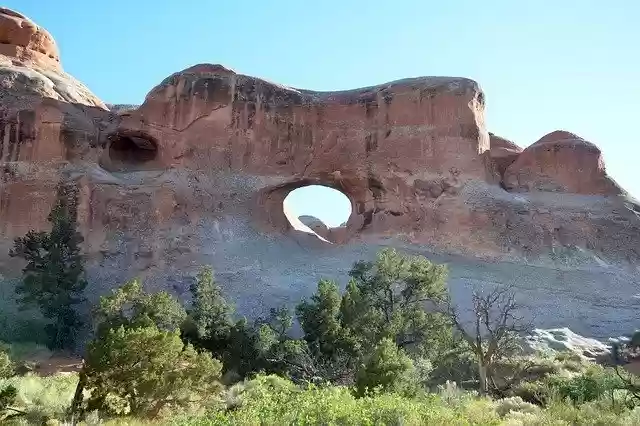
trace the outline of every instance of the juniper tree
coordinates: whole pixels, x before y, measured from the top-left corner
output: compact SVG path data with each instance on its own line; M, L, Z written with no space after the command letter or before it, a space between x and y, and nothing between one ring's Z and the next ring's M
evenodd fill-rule
M445 283L447 272L446 266L433 263L421 256L410 256L402 254L393 249L380 250L374 262L359 261L355 263L349 274L351 278L342 295L335 281L320 280L316 293L310 299L300 302L295 311L304 333L304 337L311 352L318 363L332 366L335 373L340 365L340 380L344 382L353 381L356 367L370 357L370 352L384 340L387 346L391 342L421 365L428 361L436 364L444 358L445 349L450 349L454 340L451 324L446 315L436 311L435 307L446 299L447 293ZM361 370L359 381L364 381Z
M232 317L233 308L224 298L220 287L214 277L213 270L209 265L201 268L194 283L189 287L192 295L192 305L188 312L187 320L183 328L183 337L199 346L205 347L214 353L218 353L229 346L229 337L234 324Z
M446 282L447 272L446 266L433 263L421 256L410 256L399 253L394 249L382 249L374 262L356 262L349 274L351 278L347 286L341 302L340 314L343 327L349 330L349 334L355 337L361 352L374 347L384 338L392 339L399 348L431 352L450 340L451 326L447 318L434 308L447 298Z
M23 308L36 307L49 322L46 327L49 346L54 349L69 348L73 345L77 331L83 323L75 308L84 301L83 292L87 285L80 245L84 239L77 229L77 209L78 199L76 186L60 183L57 188L56 201L48 217L52 229L48 232L29 231L24 237L16 238L10 256L23 258L28 262L23 271L22 281L15 289Z
M177 408L197 405L201 407L216 399L222 387L219 382L222 365L208 353L196 351L191 345L182 343L177 330L171 331L160 330L155 324L133 328L121 327L110 329L89 344L87 352L86 363L83 373L86 383L86 388L90 390L88 409L117 410L110 398L118 400L124 409L133 415L156 417L164 407Z

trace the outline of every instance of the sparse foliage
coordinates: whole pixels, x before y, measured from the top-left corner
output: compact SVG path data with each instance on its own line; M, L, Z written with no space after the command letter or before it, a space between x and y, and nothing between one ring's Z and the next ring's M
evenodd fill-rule
M520 335L530 329L530 325L517 313L520 308L515 299L515 294L510 287L497 287L486 294L474 292L472 298L472 306L473 320L470 326L466 327L450 300L446 304L446 311L457 330L464 339L474 355L477 363L479 378L479 389L481 393L486 393L489 389L489 385L493 380L493 367L496 361L513 354L520 348L519 343Z
M24 258L28 262L23 271L22 283L16 287L16 292L19 296L20 303L25 307L37 306L45 318L51 322L45 326L50 348L68 348L73 345L77 331L83 323L74 307L84 301L83 292L87 284L84 275L84 266L80 248L83 238L77 230L77 191L73 185L60 184L57 189L56 201L47 219L51 224L51 231L47 232L30 231L24 236L15 239L13 248L10 252L10 256Z
M615 372L624 385L624 388L628 391L630 396L638 402L640 402L640 381L633 375L629 373L621 371L621 366L633 362L640 362L640 331L636 331L631 337L628 342L617 342L612 345L612 350Z

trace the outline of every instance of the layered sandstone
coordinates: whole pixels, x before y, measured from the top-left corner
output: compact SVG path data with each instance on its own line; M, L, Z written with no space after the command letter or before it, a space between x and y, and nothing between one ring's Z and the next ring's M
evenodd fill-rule
M144 137L157 147L157 156L135 166L173 167L235 171L278 178L279 184L257 194L259 208L270 212L265 225L286 230L288 223L278 208L289 191L305 184L318 183L334 187L344 192L355 206L347 227L356 232L376 222L381 231L404 226L413 222L420 209L414 202L416 195L427 202L447 193L452 193L470 179L481 179L486 174L481 154L489 148L488 135L484 127L484 96L476 82L459 78L431 77L403 80L357 90L338 92L318 92L290 88L236 73L219 65L201 64L172 75L151 91L140 108L125 114L115 137ZM125 165L111 157L103 163L106 168L116 170ZM132 151L141 152L142 144L132 141ZM266 219L261 213L257 220Z
M68 162L80 158L95 159L97 155L90 152L99 145L102 131L108 127L111 119L103 103L82 84L62 70L55 41L47 32L19 13L0 8L0 164L2 168L2 184L0 188L0 207L2 218L0 225L4 236L9 239L22 234L30 229L45 227L47 215L54 200L55 184L59 181Z
M0 52L0 147L3 172L0 188L0 272L6 277L17 276L20 267L5 255L13 238L33 229L47 229L46 217L55 198L55 186L60 180L76 183L80 198L79 216L94 298L128 278L143 277L149 286L187 295L191 276L201 264L213 264L228 295L244 314L254 315L283 302L294 303L314 289L319 277L342 277L354 261L372 256L378 248L391 244L450 264L452 291L464 299L470 288L504 282L519 285L535 312L554 312L541 327L567 326L584 335L605 326L608 335L637 311L628 295L634 292L632 272L640 260L640 207L625 197L606 175L599 149L573 135L554 133L521 152L518 146L486 131L484 93L474 80L450 77L419 77L349 91L319 92L288 87L238 73L220 65L200 64L173 74L151 90L141 106L113 106L111 112L88 89L61 70L61 66L28 55ZM340 189L352 202L352 214L344 226L329 229L322 238L298 231L299 217L288 217L282 203L291 190L314 183ZM10 34L18 16L4 10L0 33ZM571 310L594 314L574 321ZM609 289L606 303L601 300L602 287ZM602 304L616 306L615 315Z

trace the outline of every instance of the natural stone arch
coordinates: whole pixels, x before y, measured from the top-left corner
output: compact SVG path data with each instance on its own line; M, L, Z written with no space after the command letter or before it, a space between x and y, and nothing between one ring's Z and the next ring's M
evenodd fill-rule
M351 215L353 206L350 199L341 191L324 185L306 185L289 191L283 202L283 211L291 226L297 230L316 236L321 240L332 244L336 237L340 238L344 233L348 219Z
M335 228L331 242L338 244L345 243L360 234L366 226L367 212L372 209L373 203L370 194L365 185L367 181L356 179L352 180L338 179L334 175L328 174L320 177L310 178L294 178L286 182L262 189L256 196L253 209L254 220L271 232L286 233L294 229L287 218L283 209L283 202L288 195L296 189L314 185L329 187L342 193L349 199L351 206L351 213L344 227Z

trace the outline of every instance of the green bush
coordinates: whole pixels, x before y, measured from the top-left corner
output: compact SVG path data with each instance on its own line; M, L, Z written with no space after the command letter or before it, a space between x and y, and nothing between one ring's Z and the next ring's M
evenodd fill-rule
M624 384L620 378L610 369L606 369L595 365L584 373L568 378L555 376L548 379L549 388L556 393L558 397L571 400L574 404L582 404L586 402L594 401L606 395L611 395L615 390L624 389Z
M72 399L77 383L77 374L63 374L46 377L41 377L29 374L21 377L15 376L8 379L0 380L0 390L5 389L10 386L14 387L17 391L16 399L12 406L27 413L24 418L31 424L38 424L47 419L63 418Z
M242 394L242 404L229 411L214 412L206 416L176 419L173 424L196 425L375 425L462 425L468 424L487 425L499 425L499 419L492 407L492 403L485 399L469 398L459 407L448 406L437 395L431 395L409 398L393 393L375 394L360 398L355 398L349 388L340 386L329 386L323 387L312 385L300 387L277 376L258 376L253 380L246 382Z
M505 417L509 414L516 412L532 414L536 414L539 412L540 408L536 405L523 401L523 399L519 397L511 397L503 399L496 401L496 410L497 414L501 417Z
M410 396L416 393L418 387L416 369L411 359L406 355L402 349L398 348L392 340L385 338L380 342L358 370L356 374L356 388L358 396L363 396L368 392L378 388L378 389L389 392L394 392Z

